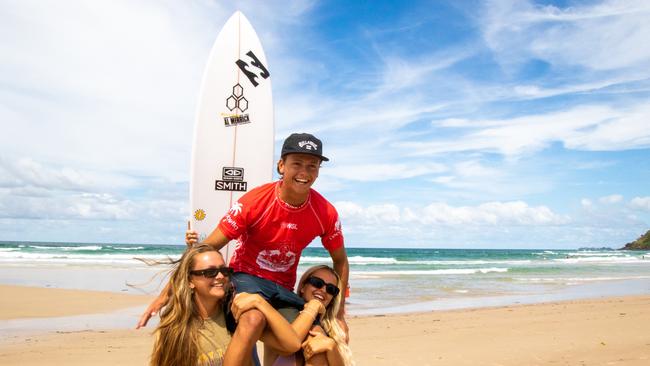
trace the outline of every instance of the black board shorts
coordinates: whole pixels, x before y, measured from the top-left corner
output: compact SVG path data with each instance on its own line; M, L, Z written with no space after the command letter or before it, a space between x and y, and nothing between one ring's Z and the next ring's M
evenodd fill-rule
M284 287L272 281L245 273L241 272L235 272L231 278L231 282L234 288L235 294L244 292L254 294L258 294L271 304L290 324L297 318L300 311L303 309L305 302L300 296Z

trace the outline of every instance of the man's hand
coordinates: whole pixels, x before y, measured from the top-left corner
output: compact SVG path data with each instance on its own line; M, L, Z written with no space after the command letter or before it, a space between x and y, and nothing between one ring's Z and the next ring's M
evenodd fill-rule
M145 327L151 317L157 314L163 306L167 303L168 299L166 296L159 296L150 304L140 318L138 323L135 329L140 329L141 327Z
M191 230L190 221L188 221L188 227L185 234L185 242L188 247L193 247L191 246L198 243L198 234L195 230Z

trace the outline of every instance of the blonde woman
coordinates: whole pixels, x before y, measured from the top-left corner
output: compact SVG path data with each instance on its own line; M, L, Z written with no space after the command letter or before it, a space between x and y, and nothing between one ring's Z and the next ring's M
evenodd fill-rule
M231 337L226 328L223 305L230 288L230 276L233 270L226 267L222 257L218 251L207 245L198 245L188 249L176 263L169 280L170 287L169 300L160 313L160 322L154 333L155 339L150 366L177 366L220 365Z
M263 334L262 339L265 345L264 354L264 365L282 366L289 365L317 365L344 366L353 365L350 349L346 341L347 336L337 319L342 295L342 284L339 276L330 266L320 265L308 269L302 276L298 284L297 291L298 295L305 300L306 304L303 310L291 325L297 338L285 337L283 342L278 340L271 329L266 329ZM254 308L262 312L267 319L275 317L280 314L259 295L242 293L237 295L232 306L233 314L236 318L245 311ZM291 354L302 348L303 357ZM313 326L314 321L320 317L319 325Z
M221 365L231 337L226 327L225 310L227 299L231 289L230 278L233 269L226 267L220 252L209 245L200 244L188 248L179 260L172 263L176 266L172 271L169 282L169 300L160 313L160 322L155 331L155 341L150 363L151 366L212 366ZM270 329L277 332L277 337L284 345L296 338L293 329L279 316L267 318Z

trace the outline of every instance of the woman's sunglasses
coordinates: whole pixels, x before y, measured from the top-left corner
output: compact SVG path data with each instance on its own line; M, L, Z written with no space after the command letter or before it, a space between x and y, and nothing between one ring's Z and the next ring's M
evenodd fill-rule
M223 276L228 277L230 277L233 273L234 272L232 268L228 267L221 267L217 268L211 268L200 270L195 270L188 272L192 275L199 276L203 276L206 278L215 278L220 272Z
M326 283L323 279L315 276L311 276L307 278L306 283L307 283L318 289L325 287L326 292L334 297L337 296L340 290L339 289L336 285L330 283Z

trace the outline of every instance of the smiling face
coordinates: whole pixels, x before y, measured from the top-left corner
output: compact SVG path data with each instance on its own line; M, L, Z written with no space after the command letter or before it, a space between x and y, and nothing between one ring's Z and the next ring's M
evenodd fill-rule
M213 278L207 278L202 275L194 275L190 274L190 287L194 289L194 293L197 299L207 304L224 299L229 285L229 278L220 273ZM207 269L224 267L225 264L220 254L214 250L196 255L191 271L198 271Z
M308 302L313 299L319 300L326 307L329 305L333 298L333 296L326 291L326 285L319 289L315 287L307 282L305 282L302 286L300 290L300 294L303 299ZM327 269L319 269L312 273L311 276L320 278L327 283L337 286L338 282L336 275Z
M287 155L278 162L278 171L283 177L282 179L283 183L281 189L281 197L284 201L293 205L298 205L303 203L308 197L310 188L318 177L321 161L319 157L307 154L293 153Z

